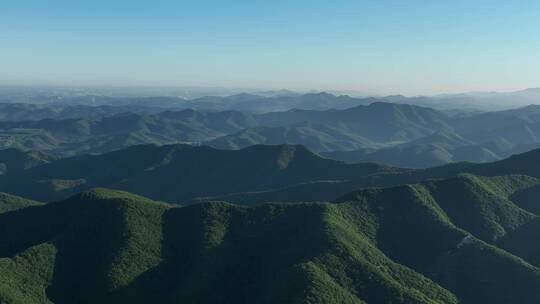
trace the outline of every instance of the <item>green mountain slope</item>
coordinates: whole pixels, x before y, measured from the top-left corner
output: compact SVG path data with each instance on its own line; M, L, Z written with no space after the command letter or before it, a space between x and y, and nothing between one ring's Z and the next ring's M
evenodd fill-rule
M493 242L510 231L512 231L536 217L534 214L522 209L510 199L510 195L523 189L528 189L539 184L538 180L525 176L501 176L488 178L470 175L461 175L455 178L422 183L430 193L433 198L455 224L465 229L484 241Z
M12 211L32 206L42 205L39 202L12 195L5 193L0 192L0 213L3 213Z
M510 247L505 251L493 246L503 241L485 242L473 235L482 235L483 231L468 232L464 228L470 224L468 216L499 225L510 231L501 238L509 237L536 221L535 217L508 201L499 200L488 206L483 205L484 194L505 197L537 182L523 177L478 178L471 175L448 181L443 180L389 188L367 189L351 193L332 203L265 204L253 207L245 207L219 202L211 202L182 207L174 207L125 192L102 189L95 189L56 203L0 214L0 299L6 303L177 303L394 303L538 303L540 296L536 292L540 286L540 269L513 255ZM454 207L440 201L440 194L447 191L466 191L472 200ZM489 215L506 209L515 211L498 213L495 218Z
M338 201L349 208L347 214L352 214L353 218L360 226L360 231L367 231L370 237L386 255L397 262L417 270L454 293L464 303L534 303L539 301L534 291L540 284L540 273L539 269L509 253L491 245L469 234L460 226L456 226L455 221L459 220L466 224L469 220L459 218L471 211L478 218L485 213L474 206L462 206L461 213L450 214L451 209L438 202L428 186L421 184L380 189L365 190L349 194ZM509 214L511 219L521 219ZM488 215L484 222L490 222ZM481 202L470 201L476 205ZM529 222L534 220L530 215ZM360 203L362 208L356 207Z
M203 204L180 208L173 208L125 193L114 192L102 189L81 194L66 201L7 214L0 217L0 232L6 241L0 247L0 267L25 269L17 273L19 280L9 281L14 274L8 271L0 273L0 295L6 303L44 303L47 299L55 303L93 302L108 303L184 302L191 303L322 303L340 302L345 303L457 303L456 299L451 293L419 274L388 259L365 237L348 227L349 223L340 219L334 207L324 204L266 205L255 208L247 208L221 203ZM24 228L23 220L32 220L32 226ZM25 280L31 280L31 285L24 285ZM40 267L30 267L36 262Z

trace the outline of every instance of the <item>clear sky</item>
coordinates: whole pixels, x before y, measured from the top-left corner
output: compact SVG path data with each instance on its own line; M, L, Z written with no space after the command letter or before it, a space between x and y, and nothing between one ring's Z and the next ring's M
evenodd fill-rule
M430 94L478 90L509 90L540 86L540 1L504 0L358 0L352 1L310 0L218 0L169 1L73 0L0 0L0 84L115 85L184 86L188 85L209 86L329 90L334 89L350 89L376 93Z

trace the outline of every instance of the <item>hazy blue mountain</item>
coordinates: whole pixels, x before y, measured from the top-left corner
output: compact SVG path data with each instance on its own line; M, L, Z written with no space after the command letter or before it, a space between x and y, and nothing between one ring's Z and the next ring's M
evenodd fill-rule
M332 158L349 162L375 161L395 166L419 168L424 168L447 163L464 161L487 162L504 158L516 153L520 153L540 147L540 106L532 105L523 108L456 117L452 117L449 123L451 127L438 130L427 136L390 147L382 147L376 148L368 146L353 150L336 149L336 151L322 151L324 155Z
M239 149L258 144L272 145L287 144L301 144L314 151L352 150L362 147L373 147L382 146L379 143L351 132L345 131L341 128L327 125L314 123L307 121L298 123L285 127L259 127L246 129L230 135L227 135L205 143L210 146L222 149Z
M503 140L513 144L527 144L535 142L539 142L540 134L540 106L534 105L512 110L485 113L456 120L455 125L457 131L465 137L476 142L482 141L499 140Z
M368 147L377 148L406 142L431 134L431 130L448 128L449 117L435 110L413 106L382 103L375 103L368 106L360 106L343 110L314 111L310 110L294 110L256 115L247 114L235 111L205 112L190 110L166 111L155 114L126 113L96 118L46 119L34 121L0 121L0 139L0 147L47 151L63 155L70 155L87 152L96 153L109 151L131 145L149 143L158 144L207 142L211 145L221 148L241 148L255 144L279 144L288 143L305 145L315 151L351 150ZM250 99L249 95L242 98Z
M403 103L428 104L432 98L395 96L376 98L355 98L324 93L294 94L283 92L264 96L245 93L228 96L216 96L188 99L171 96L159 97L119 97L86 95L66 97L49 104L0 104L0 143L0 147L44 151L58 155L69 155L106 152L137 144L203 143L223 149L237 149L256 144L300 144L333 158L350 162L374 161L396 166L418 168L463 161L484 162L505 158L514 153L520 153L540 146L540 106L532 105L522 108L502 111L479 113L464 109L460 112L442 111ZM230 107L244 111L229 111ZM261 114L247 114L252 111Z
M0 122L0 147L45 151L60 155L71 155L81 153L92 153L105 152L137 144L166 144L182 142L197 143L235 132L258 124L251 115L233 111L221 112L199 112L191 110L182 110L180 111L167 111L156 114L142 114L128 113L94 119L83 118L58 120L50 119L35 121Z
M533 104L540 104L540 88L530 88L528 89L511 92L473 92L453 94L445 94L430 96L412 96L408 97L400 95L388 96L382 97L386 102L390 102L412 104L430 107L440 110L468 110L497 111L511 109L525 106Z
M450 128L450 118L443 114L432 109L406 105L400 105L385 103L374 103L367 106L359 106L343 110L328 110L324 111L302 110L294 110L257 115L256 118L260 127L241 131L207 143L215 147L235 149L242 148L254 144L276 144L287 143L304 145L315 151L350 150L362 147L377 148L410 141L430 134L435 130Z
M125 113L130 113L151 114L163 111L163 109L155 107L148 107L132 105L120 106L100 105L102 106L80 105L68 105L55 103L51 104L38 104L16 103L0 103L0 121L24 121L48 119L57 119L59 120L79 118L94 119Z
M486 162L495 161L509 156L514 153L524 152L540 146L540 144L523 146L521 145L513 145L505 141L499 140L477 144L460 136L452 131L444 130L436 132L431 135L403 144L391 147L387 147L378 149L368 148L362 148L350 151L338 151L322 152L321 154L330 158L343 161L350 163L365 162L378 162L394 166L414 168L425 168L442 165L450 163L467 161L472 162Z

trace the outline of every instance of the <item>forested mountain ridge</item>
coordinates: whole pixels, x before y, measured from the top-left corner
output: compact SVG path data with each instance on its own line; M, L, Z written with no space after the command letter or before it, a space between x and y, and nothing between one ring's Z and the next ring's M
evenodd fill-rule
M245 207L219 202L211 202L182 207L176 207L124 192L102 189L96 189L73 196L63 201L0 214L0 234L4 241L0 245L0 299L7 303L71 303L75 302L134 303L187 301L201 303L323 303L337 302L346 303L537 303L540 299L536 291L540 284L540 269L535 266L537 256L524 253L521 246L525 228L528 235L539 233L536 214L521 208L510 197L538 184L538 180L520 176L484 178L468 175L452 179L386 188L365 189L348 194L332 203L265 204L252 207ZM449 196L458 192L465 198L455 206ZM508 251L497 248L501 243ZM516 257L514 253L533 262Z
M76 193L95 187L108 187L132 192L159 200L179 203L212 199L243 203L278 201L323 201L332 200L346 193L363 187L386 186L417 182L430 178L444 178L466 173L484 176L523 175L540 178L540 170L535 159L540 158L540 150L535 150L500 161L484 164L462 163L420 170L404 169L371 163L348 164L324 158L302 146L286 145L270 146L258 145L239 150L220 150L204 146L178 145L163 146L147 145L136 146L99 155L83 155L51 161L22 171L16 174L6 174L0 177L0 190L40 201L51 201L65 198Z
M99 155L88 155L65 158L26 170L23 174L0 176L0 188L15 194L25 193L27 197L45 201L56 200L93 187L108 187L126 190L157 199L173 202L192 199L198 196L215 195L248 191L258 191L305 183L321 182L346 181L364 177L372 174L399 171L399 169L371 163L349 165L336 161L322 158L301 146L286 145L274 146L254 146L237 151L219 150L204 146L176 145L161 146L149 145L141 145Z

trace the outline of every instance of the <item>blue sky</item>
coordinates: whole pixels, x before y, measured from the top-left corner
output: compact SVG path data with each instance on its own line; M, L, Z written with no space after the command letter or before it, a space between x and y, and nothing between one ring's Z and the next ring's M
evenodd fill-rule
M349 89L382 94L427 94L487 90L501 91L540 86L540 1L429 0L284 1L280 0L220 1L199 0L195 1L124 1L2 0L0 6L0 84L114 85L177 86L195 85L204 86L338 90Z

